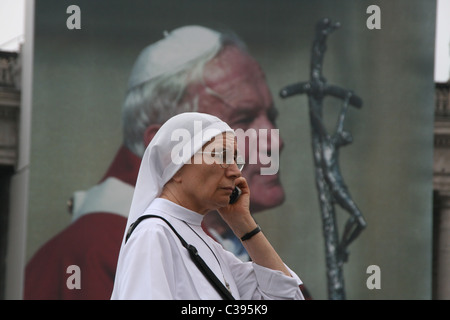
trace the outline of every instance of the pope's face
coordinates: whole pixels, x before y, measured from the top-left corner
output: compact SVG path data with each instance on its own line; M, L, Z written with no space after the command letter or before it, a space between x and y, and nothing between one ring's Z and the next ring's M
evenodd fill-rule
M233 46L228 46L215 58L206 64L204 72L204 84L189 87L188 96L198 96L199 111L217 116L227 123L235 130L241 128L244 132L248 130L256 134L257 142L247 143L242 139L238 140L238 148L245 156L246 164L241 174L247 179L251 193L250 204L252 213L280 205L284 200L284 191L280 182L278 170L275 174L261 175L261 168L270 166L261 164L261 154L270 155L276 151L278 155L283 147L283 142L276 129L275 120L277 114L264 74L259 65L252 57ZM268 134L266 139L262 139L259 134L264 131Z

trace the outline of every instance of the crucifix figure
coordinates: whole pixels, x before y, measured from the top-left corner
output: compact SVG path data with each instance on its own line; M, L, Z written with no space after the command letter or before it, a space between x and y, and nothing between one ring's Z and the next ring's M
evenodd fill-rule
M343 180L339 164L339 148L351 143L353 139L351 133L344 130L344 122L350 98L353 94L349 91L347 97L342 105L335 132L331 135L327 132L323 123L323 119L313 111L311 115L314 122L313 126L319 135L321 158L321 166L323 170L325 180L327 184L333 200L342 208L347 211L350 215L345 225L343 233L338 245L337 253L340 261L346 262L348 258L348 254L347 249L351 242L355 240L362 230L366 227L366 223L359 209L353 200L348 189Z
M290 85L280 90L280 97L285 98L297 94L306 93L308 97L312 144L317 188L319 195L319 201L321 209L325 242L329 299L345 299L344 281L343 277L342 266L348 259L348 247L359 235L362 230L367 226L362 214L350 195L349 191L343 180L339 165L339 151L340 147L350 144L353 136L343 128L349 104L357 108L362 108L362 100L356 95L352 91L328 84L322 74L322 68L324 56L326 49L326 39L329 34L339 27L339 23L331 23L330 19L324 18L317 24L315 37L312 48L310 80ZM323 122L323 99L330 95L343 100L335 131L332 135L328 133ZM350 216L347 220L341 238L339 239L334 207L335 203L348 212Z

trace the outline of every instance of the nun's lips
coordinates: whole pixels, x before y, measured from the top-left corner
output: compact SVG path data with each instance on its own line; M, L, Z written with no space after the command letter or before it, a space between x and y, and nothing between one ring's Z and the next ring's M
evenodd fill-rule
M222 187L221 189L227 190L228 191L233 192L234 188L232 187Z

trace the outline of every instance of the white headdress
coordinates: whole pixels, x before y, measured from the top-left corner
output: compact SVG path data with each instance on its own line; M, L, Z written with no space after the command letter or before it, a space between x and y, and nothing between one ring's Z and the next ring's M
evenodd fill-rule
M214 137L221 133L228 132L235 133L227 124L218 118L208 114L193 112L185 112L177 115L171 118L163 124L149 144L143 156L138 176L127 223L126 231L135 220L142 215L152 201L160 195L164 186L175 174L180 168L192 158L192 156ZM182 150L180 157L180 161L174 161L173 156L174 150Z
M142 50L135 63L132 70L128 85L128 89L132 88L159 76L168 73L175 73L183 68L187 63L196 59L206 52L213 51L214 48L219 49L220 45L220 33L204 27L198 26L186 26L174 30L169 33L165 32L165 37L157 42L148 46Z

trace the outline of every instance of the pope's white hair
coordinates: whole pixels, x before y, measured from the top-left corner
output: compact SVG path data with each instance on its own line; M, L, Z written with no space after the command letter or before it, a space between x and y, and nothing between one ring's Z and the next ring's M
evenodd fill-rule
M246 46L238 36L231 32L222 32L218 38L217 45L212 46L209 50L199 53L198 57L184 64L181 69L171 72L167 72L143 83L128 89L123 105L122 112L122 121L124 140L125 146L138 156L142 157L146 147L144 140L144 134L146 129L153 124L162 124L174 115L184 112L194 112L198 111L198 97L194 96L189 99L183 99L187 89L190 84L203 81L203 71L205 64L215 57L228 45L234 45L246 53Z

